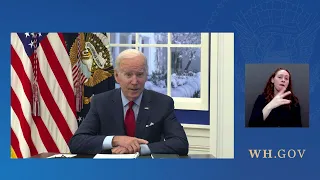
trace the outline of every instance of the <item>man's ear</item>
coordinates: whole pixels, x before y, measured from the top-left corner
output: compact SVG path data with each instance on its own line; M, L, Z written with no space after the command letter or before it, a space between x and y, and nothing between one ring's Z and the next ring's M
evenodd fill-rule
M118 78L119 74L117 71L114 71L114 76L117 83L119 83L118 80L119 76Z

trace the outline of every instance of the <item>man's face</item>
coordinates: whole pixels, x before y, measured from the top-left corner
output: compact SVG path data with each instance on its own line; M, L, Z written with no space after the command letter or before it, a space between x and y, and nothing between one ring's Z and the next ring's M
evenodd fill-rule
M136 56L136 57L124 59L121 60L118 70L115 71L115 78L118 83L119 83L124 95L129 101L133 101L138 98L144 89L144 85L147 79L147 73L145 69L144 58L145 57L140 56Z

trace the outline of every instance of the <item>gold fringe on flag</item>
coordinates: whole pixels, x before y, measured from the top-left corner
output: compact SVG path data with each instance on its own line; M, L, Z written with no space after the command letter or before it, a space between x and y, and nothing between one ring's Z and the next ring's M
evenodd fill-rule
M13 146L10 146L11 158L16 159L17 159L17 156L13 148L11 147Z

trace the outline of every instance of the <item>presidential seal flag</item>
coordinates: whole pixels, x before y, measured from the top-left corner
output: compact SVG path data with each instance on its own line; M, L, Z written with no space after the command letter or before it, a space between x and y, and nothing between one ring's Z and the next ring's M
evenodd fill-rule
M68 153L69 149L67 144L78 127L76 117L76 102L74 94L74 86L72 68L70 59L66 49L64 37L62 33L11 33L11 149L11 157L26 158L44 152Z
M67 50L70 58L73 71L73 77L75 92L77 117L79 125L89 111L90 107L91 98L96 94L102 93L115 88L115 82L113 68L113 63L110 47L110 42L107 33L64 33L65 41L66 39Z

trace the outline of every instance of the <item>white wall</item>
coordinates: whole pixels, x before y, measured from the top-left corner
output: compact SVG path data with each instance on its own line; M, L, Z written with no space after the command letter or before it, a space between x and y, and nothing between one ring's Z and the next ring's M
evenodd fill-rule
M210 125L195 125L183 124L185 130L189 141L189 154L211 154L217 158L234 158L234 33L211 33L211 56L210 69L211 67L210 76Z

